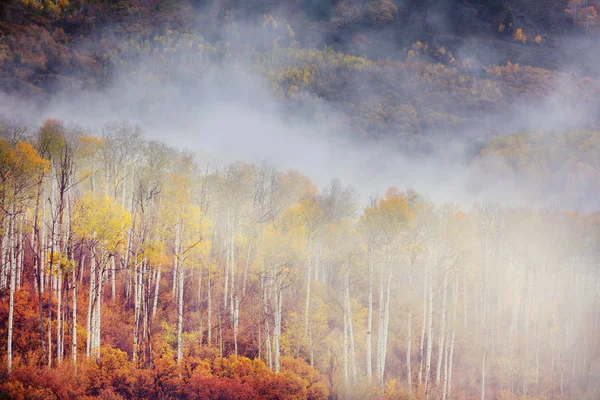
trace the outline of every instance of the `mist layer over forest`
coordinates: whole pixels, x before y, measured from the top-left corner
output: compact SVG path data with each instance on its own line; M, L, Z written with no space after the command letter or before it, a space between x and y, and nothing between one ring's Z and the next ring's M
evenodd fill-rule
M43 2L16 0L0 3L0 297L0 398L349 399L596 399L600 394L600 220L598 210L600 135L597 108L600 86L597 70L597 5L592 1L484 1L198 1Z

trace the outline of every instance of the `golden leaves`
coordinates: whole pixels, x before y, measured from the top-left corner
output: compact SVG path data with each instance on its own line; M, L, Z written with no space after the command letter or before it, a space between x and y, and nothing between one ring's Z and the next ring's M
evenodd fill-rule
M91 241L94 245L98 245L110 252L114 252L121 248L125 241L125 235L131 223L131 217L128 211L124 210L121 205L107 197L96 199L90 195L86 195L81 199L76 201L73 218L73 231L76 237L83 240Z

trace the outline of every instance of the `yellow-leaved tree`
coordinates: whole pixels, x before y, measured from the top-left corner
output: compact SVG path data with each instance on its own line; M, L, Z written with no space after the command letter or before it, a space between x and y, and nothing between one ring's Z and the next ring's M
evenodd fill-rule
M379 278L379 317L377 351L377 374L378 382L383 388L383 381L385 370L385 361L387 350L387 339L389 320L390 292L392 277L394 270L393 266L398 264L399 246L409 227L409 222L412 217L410 211L407 197L395 187L391 187L386 193L384 198L372 201L370 205L365 208L363 216L359 219L360 229L365 237L369 256L369 307L367 321L367 374L370 378L372 369L371 350L372 305L374 269L377 260L381 264Z
M183 331L184 295L185 272L192 267L198 268L208 263L207 258L211 248L211 243L208 238L212 223L203 213L199 205L192 204L190 198L190 187L189 180L185 175L172 174L170 182L165 188L163 215L163 220L166 224L166 231L173 239L173 257L174 279L176 279L176 292L178 308L177 335L177 362L181 363L183 356L183 342L182 335ZM189 165L188 174L192 172L192 167Z
M12 143L4 138L0 138L0 235L0 248L4 248L2 241L7 240L7 256L8 260L4 261L4 250L0 256L0 272L3 276L10 276L9 287L9 305L7 351L7 371L11 373L12 363L12 349L14 302L14 296L17 283L16 278L19 268L21 272L23 265L23 257L19 256L22 252L21 244L17 243L18 228L23 226L22 222L29 202L35 195L35 187L39 181L39 177L47 173L49 168L49 163L39 155L29 142L20 142Z
M75 202L72 225L75 238L83 243L89 248L90 256L90 285L88 309L86 355L99 358L100 350L101 303L103 283L107 276L107 269L112 259L125 247L126 233L131 223L131 216L121 205L107 197L97 199L87 195Z

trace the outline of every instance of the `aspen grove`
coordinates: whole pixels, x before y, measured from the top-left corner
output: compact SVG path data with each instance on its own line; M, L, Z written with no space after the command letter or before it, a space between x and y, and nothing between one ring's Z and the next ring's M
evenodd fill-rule
M335 179L320 189L299 171L281 171L271 165L237 162L227 165L202 164L191 154L145 138L140 128L127 122L111 123L92 131L50 118L34 129L7 119L0 124L0 343L1 347L0 394L2 398L43 399L108 398L253 399L401 398L429 399L598 399L600 388L600 214L509 206L500 201L465 205L439 203L396 182L386 192L361 203L358 190Z

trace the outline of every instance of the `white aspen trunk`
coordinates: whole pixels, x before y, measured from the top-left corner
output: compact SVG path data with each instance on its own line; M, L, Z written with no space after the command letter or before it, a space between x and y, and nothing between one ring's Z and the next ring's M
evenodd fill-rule
M140 343L139 342L139 331L141 311L141 275L139 272L140 265L138 263L134 263L133 272L134 300L134 318L133 341L133 361L138 359ZM145 259L141 262L144 263Z
M124 268L126 269L127 273L126 294L126 298L129 303L131 296L132 272L129 266L130 260L131 240L131 236L134 228L132 224L127 231L126 244L124 262ZM131 215L135 217L134 209L135 207L134 203L135 199L134 193L135 175L135 167L132 165L131 177L130 182L130 199L128 209Z
M221 310L218 310L218 317L219 337L219 343L220 357L223 357L223 346L222 327L222 314Z
M115 259L114 255L112 256L111 257L111 294L113 303L116 299L116 270Z
M229 282L229 276L230 266L229 268L230 260L230 254L228 246L229 244L229 237L228 232L230 221L229 211L227 217L227 222L225 230L226 240L225 239L226 245L225 243L226 249L225 247L226 254L225 273L223 293L223 311L226 311L227 309Z
M93 305L95 301L95 288L96 284L95 255L95 251L93 246L90 247L90 278L89 287L88 310L87 317L86 340L86 357L91 357L91 344L92 320L93 322L92 315Z
M153 301L152 314L152 318L154 321L156 314L158 300L161 276L161 269L160 265L157 269L156 276L154 291Z
M1 241L0 246L0 289L5 289L7 284L8 274L6 264L6 259L8 255L8 246L7 246L9 227L4 225L4 215L0 215L0 223L2 223L3 233L0 234Z
M48 277L48 347L48 367L52 367L52 359L53 355L52 344L52 306L54 282L53 274L54 266L54 257L56 253L55 219L56 219L55 215L52 209L50 211L51 214L52 226L49 239L51 243L50 258L49 262ZM56 196L56 188L55 181L52 179L51 194L52 204L56 204L55 200Z
M389 267L387 282L385 306L385 312L383 336L382 345L381 370L381 387L385 386L384 385L385 370L387 351L387 343L389 327L390 298L391 292L391 285L393 270Z
M23 237L22 232L24 229L24 214L21 219L20 228L17 235L16 241L14 245L15 256L16 268L16 291L20 290L22 277L23 265Z
M51 251L50 264L48 274L48 336L48 342L47 346L48 350L48 367L52 366L52 313L52 306L54 281L52 276L52 272L54 267L52 263L52 255L55 251Z
M211 272L209 268L207 276L207 342L208 346L212 346L212 293Z
M235 244L234 239L235 227L236 219L235 221L235 214L232 218L232 223L230 235L231 235L230 240L230 282L231 286L230 291L230 297L229 302L230 308L231 326L233 327L235 323L234 320L235 319L234 315L235 301L236 297L235 292Z
M268 300L267 279L265 276L263 279L263 296L264 318L265 340L266 356L266 360L269 367L272 371L273 367L272 352L270 334L269 319ZM264 265L263 268L264 271Z
M151 286L150 277L150 269L147 260L145 261L142 267L142 291L141 289L142 297L142 306L143 324L140 343L143 350L144 358L145 362L149 360L149 355L146 351L149 349L148 344L149 332L148 327L150 307L149 300L150 300L149 291Z
M344 301L343 314L343 358L344 380L344 385L345 389L347 389L349 381L348 355L348 313L347 306ZM344 289L344 299L346 296L346 289Z
M282 289L280 284L277 284L276 297L275 316L274 339L274 358L275 372L279 374L280 368L280 343L282 312Z
M539 348L539 336L536 341L536 391L539 391L539 377L540 367Z
M431 380L431 361L433 342L433 307L432 284L432 278L431 273L428 280L428 300L429 304L428 308L427 333L427 348L426 365L425 369L426 373L425 380L425 398L428 399Z
M101 322L101 308L103 292L103 285L105 277L105 272L104 267L98 268L98 279L96 300L95 313L95 319L93 339L94 339L93 348L93 355L96 360L98 360L100 356L100 344Z
M309 337L310 355L310 365L313 369L314 367L314 350L312 338L312 322L309 326Z
M177 364L181 364L182 359L183 355L183 344L182 340L183 324L183 301L184 279L184 271L183 264L184 260L182 258L177 265L179 265L178 272L177 280L178 284L177 290L178 302L178 312L177 335ZM179 257L180 251L180 224L178 224L176 228L176 235L178 244L176 257Z
M440 384L442 364L442 360L444 355L445 340L446 334L446 315L447 297L448 275L447 271L442 271L443 276L442 299L441 321L440 324L440 334L438 344L438 358L436 374L436 385ZM443 269L443 265L439 268Z
M83 254L81 260L81 262L79 266L79 276L78 281L79 286L83 286L83 278L85 270L85 260L86 256L87 255Z
M312 236L312 232L309 231L308 238L308 259L306 277L306 287L305 306L304 331L306 337L308 334L310 308L311 281L312 249L312 243L313 239Z
M137 291L138 315L137 322L138 326L137 331L138 355L142 353L144 337L145 327L144 325L146 316L144 308L145 304L145 298L144 294L145 292L145 274L147 262L148 262L146 258L144 258L137 271Z
M41 293L45 292L46 275L44 270L46 265L47 233L46 217L47 215L47 208L43 200L42 212L41 229L40 257L41 271ZM44 186L43 195L45 200L45 188Z
M235 302L234 311L233 315L234 321L234 348L235 354L237 357L238 353L238 333L239 313L239 301L236 297Z
M446 343L444 349L444 374L443 389L442 400L447 400L448 382L449 375L448 368L449 346L449 344L446 340Z
M421 333L420 339L419 358L419 362L418 381L419 385L422 384L422 380L424 363L425 356L424 349L424 341L425 337L427 316L428 306L427 298L428 278L428 262L426 262L425 265L424 289L423 292L423 313Z
M383 371L381 370L383 353L383 333L385 322L385 309L384 298L385 276L384 270L387 265L383 265L380 267L379 298L379 319L378 330L377 353L377 377L379 383L383 382Z
M453 299L454 304L452 314L452 322L450 343L450 347L448 365L448 373L447 392L448 398L451 394L452 382L453 359L455 340L456 329L457 319L458 298L459 284L459 276L457 272L456 277L456 281L454 287L453 295L454 301Z
M56 348L57 354L57 363L60 363L62 360L62 306L62 283L63 279L61 266L59 264L57 267L57 344ZM61 258L63 255L61 252Z
M172 294L173 298L177 298L178 278L178 261L177 257L174 257L173 265L172 280ZM176 234L176 236L174 245L175 249L179 249L178 238Z
M39 325L41 349L42 349L42 358L45 353L43 309L43 301L42 297L43 289L43 270L45 266L42 263L41 259L43 251L40 233L40 207L43 207L45 196L44 197L45 190L44 179L41 177L39 184L34 213L32 231L32 244L31 248L34 249L35 270L36 274L35 279L35 287L37 291L38 299ZM0 244L0 264L2 267L0 271L1 274L4 267L3 248L4 243ZM3 217L0 217L0 226L4 227ZM45 221L41 221L41 225L45 225ZM0 236L0 241L4 237Z
M73 295L72 302L72 349L71 351L74 368L76 368L77 362L77 279L75 271L73 268L72 275L72 280L73 290L72 297Z
M204 321L202 309L202 269L200 266L199 270L198 283L198 302L199 324L199 343L202 344L204 340Z
M485 370L487 354L487 338L488 334L487 329L488 319L487 286L487 278L486 251L485 242L482 242L482 310L482 314L481 318L483 329L483 345L481 375L481 400L485 400Z
M486 355L486 351L485 347L484 347L482 359L481 376L481 400L485 400L485 373Z
M350 345L350 364L353 382L353 384L357 384L357 372L356 357L354 337L353 327L352 320L352 314L350 302L349 287L350 287L349 276L349 263L347 263L346 274L345 297L345 301L347 309L348 321L348 330Z
M411 364L412 342L412 302L413 290L412 273L414 265L415 256L412 254L410 261L408 274L409 274L408 312L407 321L407 343L406 358L407 380L408 389L409 393L409 397L412 396L412 377Z
M14 205L13 208L13 215L9 219L9 233L8 253L10 273L9 290L9 308L8 327L7 350L7 372L10 374L12 370L12 351L13 329L14 307L14 297L16 282L16 264L14 258Z
M373 288L374 266L374 257L372 245L369 248L369 278L368 301L367 329L366 336L366 353L367 375L369 382L372 380L372 329L373 307Z
M463 309L464 327L467 328L467 321L468 323L467 316L467 294L468 290L467 289L466 268L463 268Z
M123 266L126 270L127 277L126 280L126 285L125 296L129 304L131 297L132 275L132 271L129 265L129 257L131 242L132 226L127 231L126 243L125 250Z

